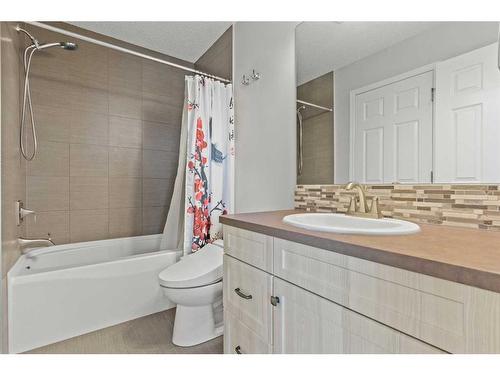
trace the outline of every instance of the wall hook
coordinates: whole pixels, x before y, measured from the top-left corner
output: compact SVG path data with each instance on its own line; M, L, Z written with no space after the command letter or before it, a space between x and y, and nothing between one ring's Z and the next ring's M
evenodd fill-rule
M255 81L260 79L261 78L260 73L256 72L255 69L252 71L252 75L249 77L253 78L251 79Z
M246 75L243 75L242 79L241 84L246 86L250 84L250 82L249 78L246 77Z

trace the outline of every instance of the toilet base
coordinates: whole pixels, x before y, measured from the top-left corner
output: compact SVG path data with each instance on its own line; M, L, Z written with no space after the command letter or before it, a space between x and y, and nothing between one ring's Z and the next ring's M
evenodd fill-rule
M223 327L222 323L217 325L214 318L214 309L212 304L199 306L189 306L177 305L172 340L173 344L184 347L194 346L213 339L222 335L223 333Z

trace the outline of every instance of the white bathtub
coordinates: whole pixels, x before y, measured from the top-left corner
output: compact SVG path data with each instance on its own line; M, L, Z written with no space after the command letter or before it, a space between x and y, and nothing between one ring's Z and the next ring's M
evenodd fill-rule
M143 236L70 244L38 249L31 253L20 257L8 274L8 308L9 352L18 353L76 336L170 308L174 306L162 293L158 280L159 272L179 259L180 253L176 251L159 251L161 235Z

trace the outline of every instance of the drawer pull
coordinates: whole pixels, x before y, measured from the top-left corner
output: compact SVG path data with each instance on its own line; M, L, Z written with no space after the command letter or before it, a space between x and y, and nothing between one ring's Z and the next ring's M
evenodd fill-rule
M234 348L236 349L234 349L237 354L243 354L241 350L241 348L239 345Z
M240 288L237 288L233 291L237 292L235 293L242 298L247 299L247 300L252 299L252 295L250 294L246 294L242 292Z

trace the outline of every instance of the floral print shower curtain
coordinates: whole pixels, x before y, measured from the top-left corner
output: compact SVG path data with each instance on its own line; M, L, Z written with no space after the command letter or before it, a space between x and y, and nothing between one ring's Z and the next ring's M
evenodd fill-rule
M232 86L201 76L186 76L186 93L183 126L187 127L186 148L185 186L184 209L184 240L183 247L185 252L196 251L208 243L222 237L222 227L219 221L219 215L231 212L233 208L234 168L234 120Z

